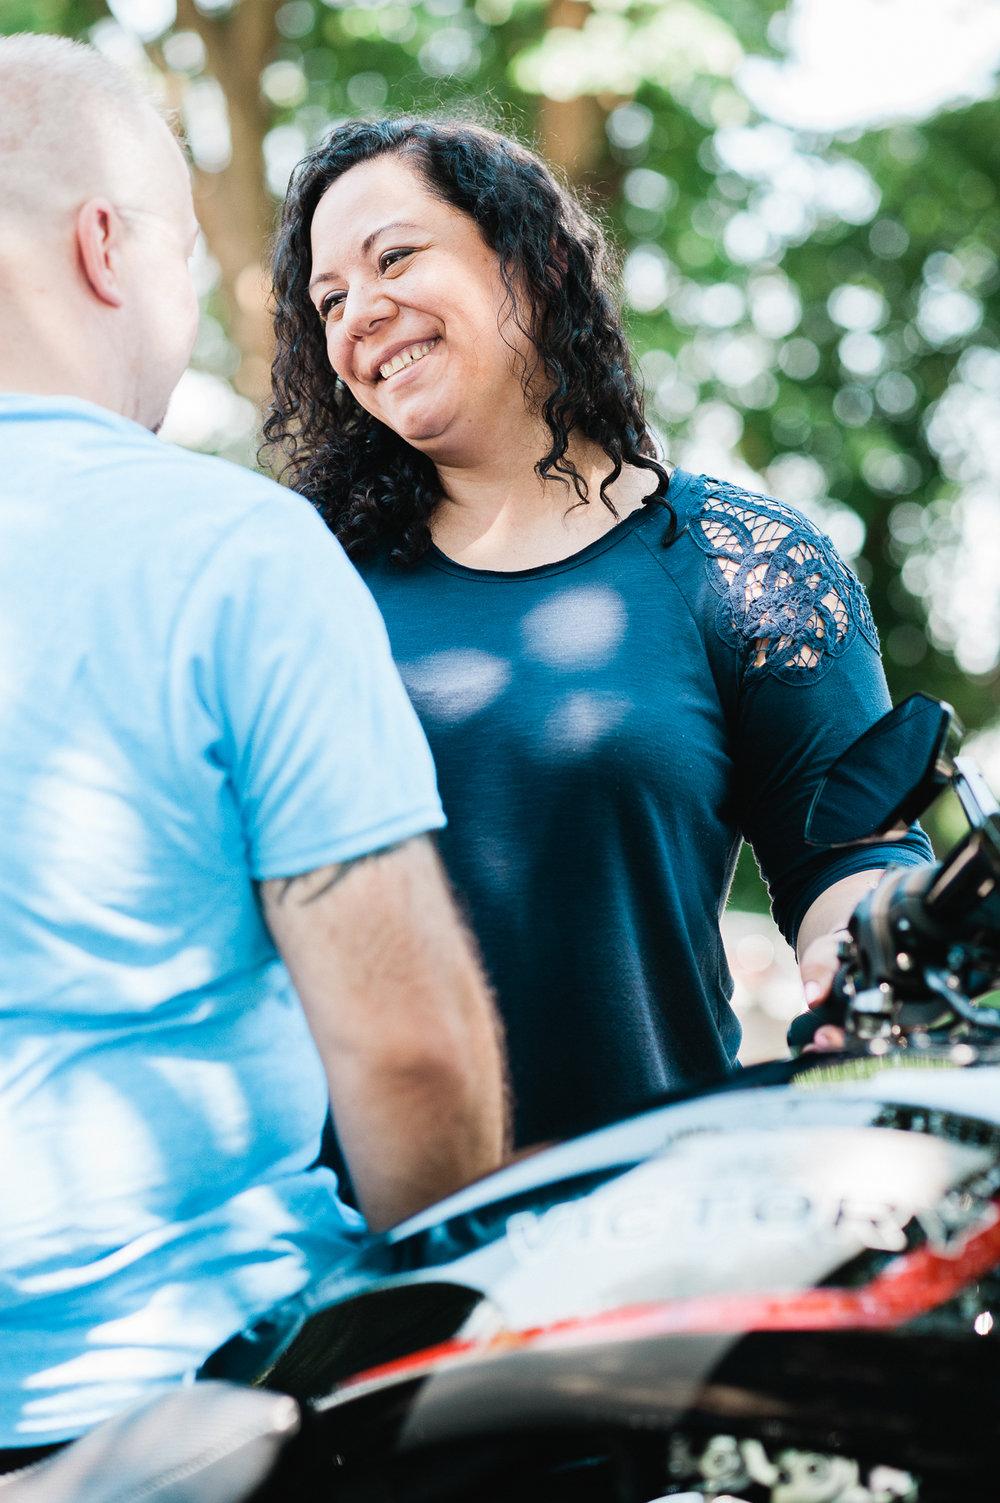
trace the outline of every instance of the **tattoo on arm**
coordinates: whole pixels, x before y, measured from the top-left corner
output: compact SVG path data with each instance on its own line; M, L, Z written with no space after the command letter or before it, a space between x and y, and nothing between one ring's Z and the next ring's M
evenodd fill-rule
M402 840L343 862L327 865L299 875L275 880L267 884L272 890L274 902L278 905L293 903L301 907L308 906L326 894L342 881L355 866L400 849L408 841Z

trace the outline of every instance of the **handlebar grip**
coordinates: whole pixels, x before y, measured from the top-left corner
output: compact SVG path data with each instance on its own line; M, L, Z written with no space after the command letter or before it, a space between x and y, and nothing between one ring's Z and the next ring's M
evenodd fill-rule
M842 999L831 999L823 1003L820 1007L802 1014L793 1019L787 1031L786 1041L793 1054L799 1054L806 1045L812 1042L819 1028L826 1025L833 1025L843 1028L845 1021L845 1007Z

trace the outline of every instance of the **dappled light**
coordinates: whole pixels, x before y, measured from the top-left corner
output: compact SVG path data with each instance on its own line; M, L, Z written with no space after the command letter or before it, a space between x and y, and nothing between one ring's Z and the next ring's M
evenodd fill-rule
M612 660L625 634L628 619L625 602L617 592L600 585L568 586L526 613L520 625L526 657L556 668L576 669L599 668Z
M481 712L506 691L513 672L508 660L475 648L450 649L428 654L419 659L400 664L400 670L415 706L421 713L447 724L455 724Z
M559 763L567 757L582 761L592 754L595 747L618 728L632 709L630 699L618 692L581 690L567 695L558 702L545 722L542 734L542 745L545 753Z

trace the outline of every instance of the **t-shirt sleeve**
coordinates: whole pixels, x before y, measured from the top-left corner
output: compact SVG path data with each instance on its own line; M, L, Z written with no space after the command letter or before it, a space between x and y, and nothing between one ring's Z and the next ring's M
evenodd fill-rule
M843 877L892 864L918 864L932 857L925 835L916 827L902 840L834 850L807 845L804 836L806 819L816 788L835 757L891 707L874 624L860 583L825 536L792 507L717 484L692 524L692 535L703 551L717 600L715 640L737 654L736 703L732 710L738 820L768 884L775 921L791 944L807 910L824 890Z
M364 854L444 824L431 753L393 662L383 621L370 593L337 542L307 502L280 492L249 513L221 542L193 585L184 627L192 636L195 687L218 734L209 752L228 779L243 822L250 873L257 880L293 875Z

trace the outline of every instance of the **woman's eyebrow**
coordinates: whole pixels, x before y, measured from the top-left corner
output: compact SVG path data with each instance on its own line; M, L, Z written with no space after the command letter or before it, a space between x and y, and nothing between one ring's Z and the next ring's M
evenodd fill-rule
M362 242L360 247L362 256L368 256L377 240L384 234L402 230L410 231L415 230L421 230L421 226L409 221L391 221L374 229ZM310 292L319 285L339 280L337 273L333 272L325 272L317 275L310 281L309 288Z

